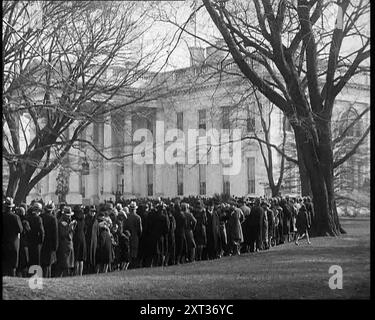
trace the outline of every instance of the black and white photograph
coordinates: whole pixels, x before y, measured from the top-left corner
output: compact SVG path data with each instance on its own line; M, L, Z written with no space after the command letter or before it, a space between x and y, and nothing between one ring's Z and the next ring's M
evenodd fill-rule
M240 319L235 300L370 300L370 284L370 5L370 0L243 0L109 1L40 1L2 0L2 253L2 300L130 300L138 303L125 305L137 318L174 319L180 315L225 316ZM286 305L285 312L296 318L299 314ZM172 301L183 301L178 307Z

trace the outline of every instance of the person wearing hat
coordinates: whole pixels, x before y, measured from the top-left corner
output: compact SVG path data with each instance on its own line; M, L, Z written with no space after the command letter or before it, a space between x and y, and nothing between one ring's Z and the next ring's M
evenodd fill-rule
M45 206L44 211L41 215L45 235L41 250L41 265L43 269L43 277L49 278L52 276L51 271L51 267L57 260L56 254L58 243L58 224L57 219L54 214L55 206L53 201L49 201Z
M299 240L303 238L306 234L307 244L311 244L309 237L308 230L310 228L311 222L309 215L306 208L304 204L302 204L300 209L298 213L296 224L297 228L297 234L298 232L297 238L295 242L296 245L299 245Z
M254 205L253 205L250 213L249 220L247 225L248 229L250 245L249 246L250 252L253 252L258 251L262 249L262 232L264 217L264 211L260 205L260 200L261 199L257 198L254 201Z
M207 204L206 212L207 218L207 226L206 231L207 235L206 258L211 260L219 257L220 251L220 219L217 211L214 206L214 202L213 199L210 199Z
M268 221L269 213L268 204L266 200L264 199L261 204L261 206L264 212L263 218L262 229L262 248L266 250L269 249L269 230Z
M75 275L82 276L84 263L86 260L87 255L87 251L85 233L85 218L83 208L80 206L75 206L74 211L74 218L77 224L74 230L73 239L74 254L75 262Z
M15 207L14 203L12 198L7 197L3 205L3 214L2 245L2 265L3 275L16 276L16 270L19 261L20 235L23 231L23 227L20 218L13 212Z
M228 226L227 230L229 249L230 254L236 255L240 255L240 246L243 241L243 235L241 223L244 221L244 216L242 211L236 206L236 202L232 201L231 204L228 222L227 226Z
M196 243L194 237L194 232L196 225L197 221L189 209L189 204L185 203L181 203L181 210L185 217L185 233L186 243L187 255L186 253L187 262L191 262L195 261L196 245Z
M123 229L129 231L131 235L130 242L130 261L129 268L134 268L138 267L138 257L139 241L142 234L142 221L140 216L136 212L138 207L135 201L131 201L129 205L129 211L128 218L124 221L124 225Z
M202 200L200 200L197 207L196 208L193 212L193 214L196 220L197 220L196 227L194 231L194 237L197 247L196 260L198 261L202 260L203 256L203 252L206 248L207 244L207 234L206 230L207 224L207 217L206 210L205 208Z
M90 205L88 208L87 213L84 220L85 224L85 237L87 253L86 256L86 260L84 263L84 268L85 272L90 273L95 273L96 259L95 261L97 244L98 230L98 221L96 216L97 210L95 205Z
M74 231L76 224L72 219L73 213L71 207L65 206L61 214L61 218L58 222L58 235L59 235L57 255L57 263L58 273L61 277L69 275L72 268L74 268L74 254L73 237Z
M35 265L41 265L41 250L45 235L45 230L44 230L42 218L39 216L42 212L43 208L41 202L35 202L31 208L31 212L26 218L30 225L30 231L28 234L28 240L29 260L30 266Z
M23 230L20 235L20 241L19 258L19 262L17 270L17 276L22 277L27 277L28 275L29 260L28 243L28 234L30 230L30 226L28 221L26 219L26 211L24 206L19 206L21 207L16 208L16 213L19 217L21 221L23 229Z

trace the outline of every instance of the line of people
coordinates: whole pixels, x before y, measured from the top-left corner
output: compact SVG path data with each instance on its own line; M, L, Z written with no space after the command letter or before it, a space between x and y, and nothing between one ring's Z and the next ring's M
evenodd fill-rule
M61 203L58 210L52 201L44 205L38 201L33 201L30 206L22 203L18 208L14 204L12 198L7 198L3 203L3 213L2 266L4 275L28 277L28 268L33 265L41 266L44 277L67 276L143 267L166 266L204 260L212 260L225 256L267 250L274 246L293 241L298 245L301 238L305 236L310 245L309 230L314 223L315 215L310 197L291 198L287 196L268 199L264 198L244 198L221 201L211 198L190 197L182 199L137 199L139 207L134 199L115 204L110 202L97 206L69 206Z

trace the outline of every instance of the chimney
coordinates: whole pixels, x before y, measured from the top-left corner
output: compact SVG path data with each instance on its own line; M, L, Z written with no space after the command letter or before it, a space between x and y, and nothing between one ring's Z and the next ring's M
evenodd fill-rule
M205 60L205 56L204 54L205 49L200 47L189 47L190 55L190 66L198 66L203 64Z

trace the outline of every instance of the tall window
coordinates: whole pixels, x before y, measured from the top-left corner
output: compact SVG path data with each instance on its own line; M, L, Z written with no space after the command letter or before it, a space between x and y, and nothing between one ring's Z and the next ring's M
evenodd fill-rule
M229 195L231 194L230 187L230 183L229 176L225 175L223 177L223 194L231 196Z
M254 132L255 130L255 118L253 114L249 113L247 119L247 132Z
M183 195L183 165L177 163L177 194L179 195Z
M222 128L225 129L230 129L230 107L223 107L222 110Z
M147 192L148 196L153 196L153 164L147 164Z
M150 114L151 119L148 118L146 121L147 129L148 130L153 134L153 129L154 131L153 125L153 121L151 116Z
M83 129L80 134L80 139L82 140L86 140L86 129ZM79 144L80 150L84 150L85 146L85 143L81 141L80 142Z
M177 115L177 129L183 131L183 112L178 112Z
M199 191L200 195L205 195L206 193L206 165L204 164L199 164Z
M199 110L198 113L198 129L201 129L206 130L206 110Z
M79 175L79 179L80 193L82 196L82 198L85 198L86 197L85 186L85 176L80 173Z
M247 184L248 194L254 194L255 192L255 158L253 157L249 157L251 158L247 158Z

